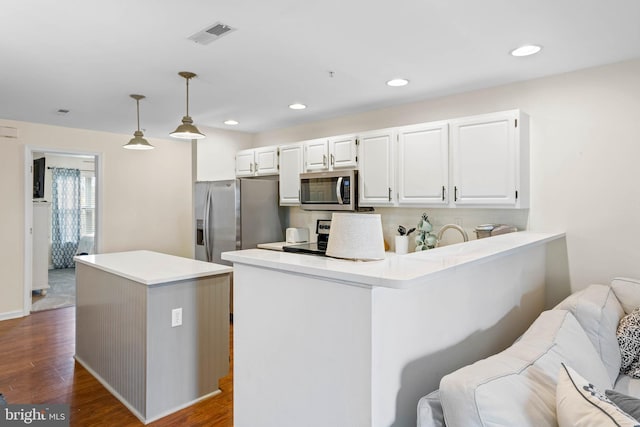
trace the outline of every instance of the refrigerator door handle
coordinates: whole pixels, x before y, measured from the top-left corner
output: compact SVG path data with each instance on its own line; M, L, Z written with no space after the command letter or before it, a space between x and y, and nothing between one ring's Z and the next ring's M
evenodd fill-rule
M210 187L207 191L205 200L204 215L204 222L203 226L204 238L204 242L206 258L207 262L211 262L212 257L211 253L210 236L209 229L210 231L210 217L211 195L211 190Z

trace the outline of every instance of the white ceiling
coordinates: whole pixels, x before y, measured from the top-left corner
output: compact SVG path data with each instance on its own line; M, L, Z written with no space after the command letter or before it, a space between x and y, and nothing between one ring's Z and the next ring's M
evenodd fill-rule
M0 118L131 134L136 128L135 101L128 96L133 93L147 95L140 105L142 126L146 136L165 138L179 123L185 112L185 80L176 73L185 70L199 74L190 84L190 112L196 125L252 132L258 132L358 112L640 57L640 0L393 0L267 0L2 0L0 14ZM220 21L238 30L208 45L195 44L188 37ZM516 58L508 54L511 49L527 43L542 44L543 52L532 57ZM387 79L403 76L412 82L404 88L386 87ZM307 103L308 109L296 112L286 107L293 102ZM240 125L229 128L222 121L233 117ZM57 114L58 108L71 110L66 116Z

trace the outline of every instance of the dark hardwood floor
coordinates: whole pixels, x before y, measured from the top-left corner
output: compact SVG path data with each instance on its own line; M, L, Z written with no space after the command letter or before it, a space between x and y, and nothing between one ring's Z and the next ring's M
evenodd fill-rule
M40 404L63 403L70 404L70 426L144 426L140 421L87 371L73 359L75 348L75 307L59 309L34 313L24 318L0 321L0 390L9 404ZM228 427L233 426L233 366L229 375L220 381L221 393L147 425L154 427L169 426L213 426ZM232 328L229 344L232 350Z

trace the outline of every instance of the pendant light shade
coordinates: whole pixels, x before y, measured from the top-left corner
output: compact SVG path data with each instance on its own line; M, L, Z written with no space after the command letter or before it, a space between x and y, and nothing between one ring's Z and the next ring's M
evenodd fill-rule
M146 96L133 94L129 96L136 100L137 110L137 129L134 133L134 137L127 143L122 147L126 149L145 150L154 149L155 147L150 144L147 140L143 138L143 134L140 130L139 109L139 101Z
M186 115L182 119L182 124L178 126L174 132L170 133L170 136L181 139L201 139L205 137L205 135L201 133L193 123L192 119L189 115L189 80L197 75L193 73L184 71L177 74L186 79Z

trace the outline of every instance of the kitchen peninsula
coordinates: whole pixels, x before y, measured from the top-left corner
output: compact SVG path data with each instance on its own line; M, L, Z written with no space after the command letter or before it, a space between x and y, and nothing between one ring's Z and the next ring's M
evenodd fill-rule
M436 389L442 376L464 365L503 349L522 333L544 308L547 246L553 241L564 238L564 234L518 232L405 255L388 254L384 261L359 262L309 255L254 249L223 253L222 258L234 262L234 425L238 427L260 426L273 427L286 425L403 427L415 425L417 399Z
M214 394L219 393L218 380L229 373L229 292L231 267L148 251L133 251L76 257L76 359L145 424Z

